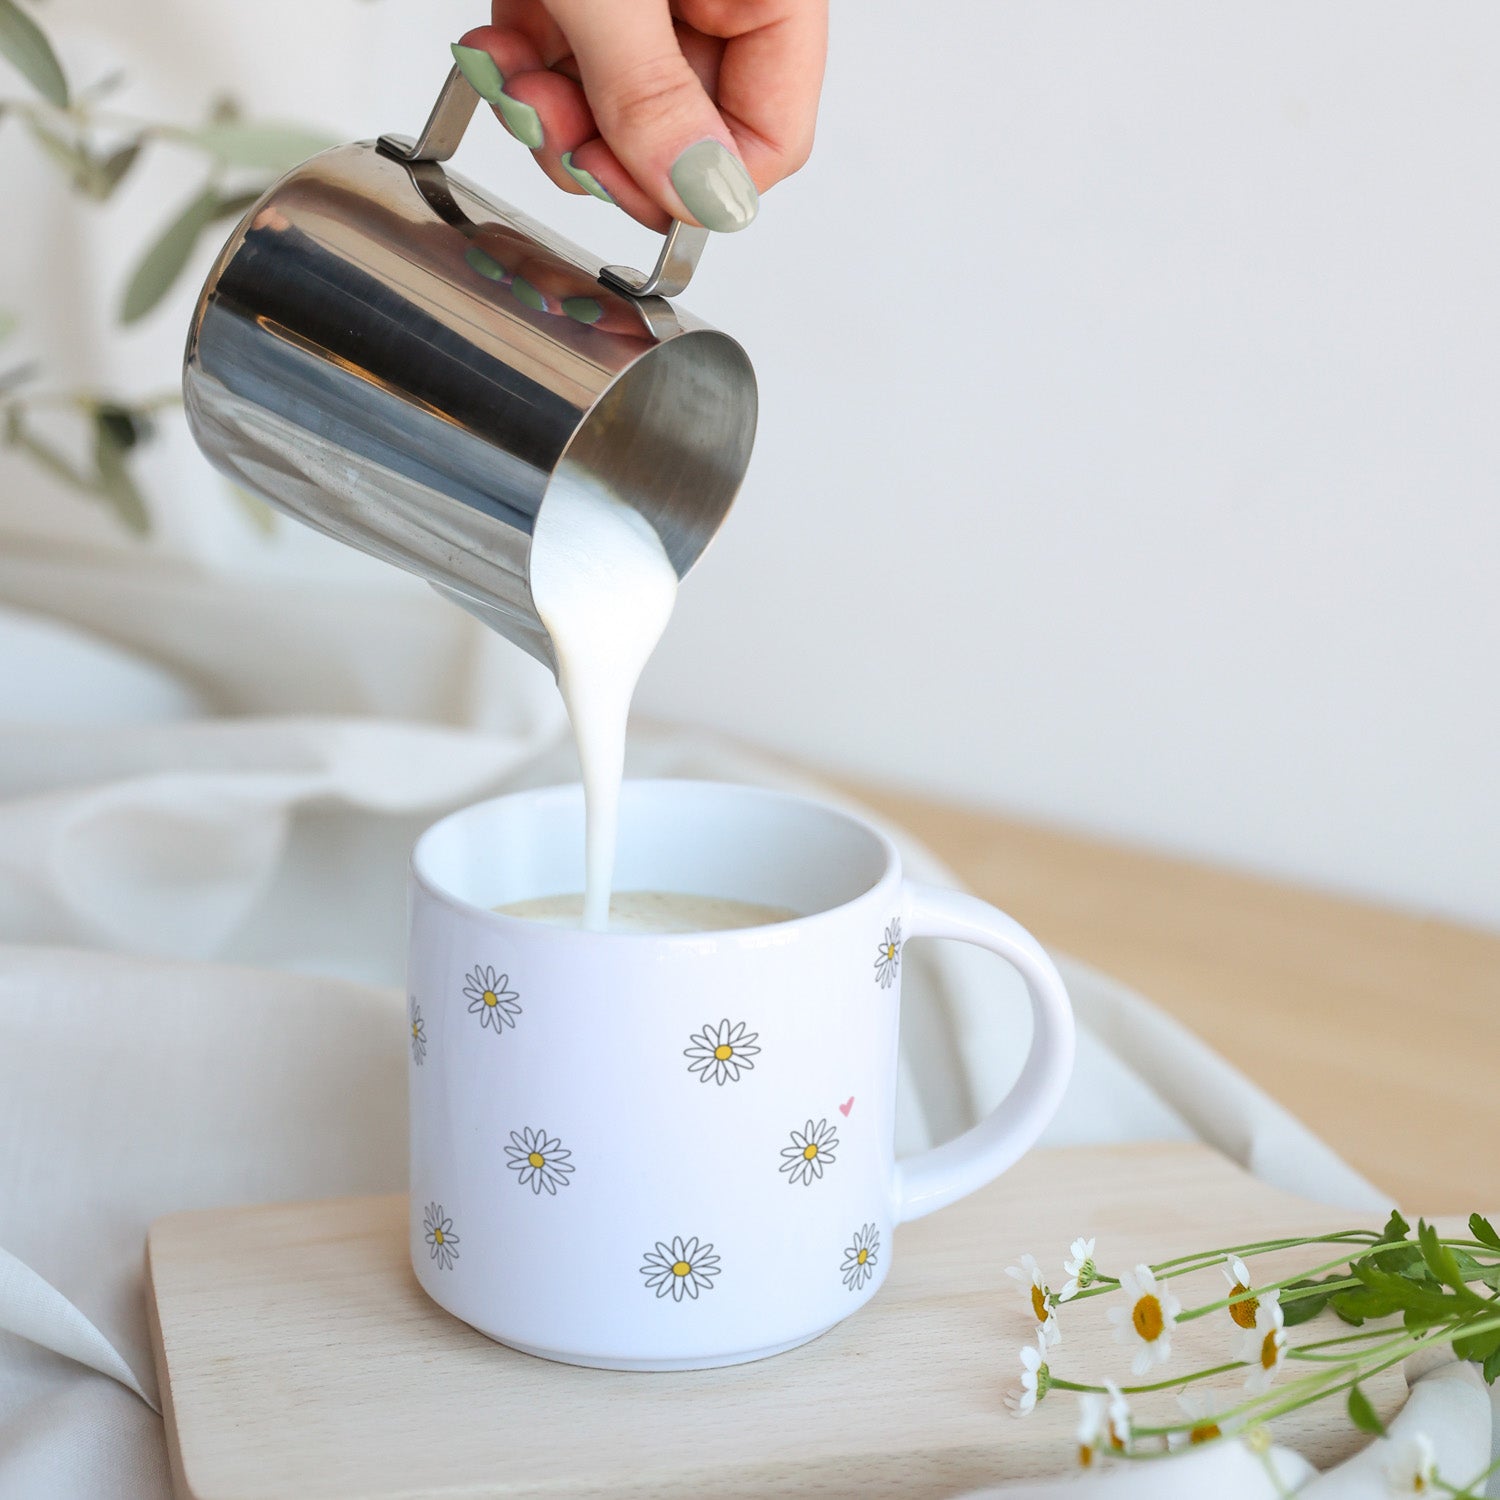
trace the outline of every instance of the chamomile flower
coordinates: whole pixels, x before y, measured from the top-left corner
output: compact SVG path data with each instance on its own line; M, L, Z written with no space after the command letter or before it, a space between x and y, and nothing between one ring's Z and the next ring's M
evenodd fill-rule
M1389 1489L1393 1495L1425 1494L1436 1492L1437 1469L1433 1444L1425 1434L1419 1432L1393 1445L1394 1453L1386 1467L1386 1476Z
M1096 1240L1079 1238L1073 1241L1071 1247L1071 1259L1064 1260L1064 1270L1070 1278L1056 1295L1059 1302L1066 1302L1091 1285L1097 1279L1098 1273L1094 1259Z
M1271 1387L1286 1357L1287 1343L1284 1314L1276 1294L1272 1291L1259 1299L1254 1326L1243 1330L1236 1338L1235 1357L1252 1366L1244 1387L1253 1394L1262 1394Z
M1253 1283L1246 1265L1238 1256L1230 1255L1221 1270L1230 1288L1229 1297L1241 1299L1231 1302L1227 1310L1229 1315L1237 1327L1247 1330L1254 1329L1259 1298L1241 1296L1249 1291Z
M1108 1397L1094 1392L1079 1394L1080 1416L1077 1429L1078 1461L1081 1467L1091 1467L1096 1452L1105 1447L1119 1453L1125 1452L1130 1441L1132 1417L1127 1400L1113 1381L1105 1381Z
M1050 1390L1051 1378L1050 1370L1045 1360L1046 1345L1039 1329L1035 1347L1025 1345L1018 1351L1022 1369L1019 1390L1006 1394L1005 1401L1014 1416L1019 1418L1029 1415Z
M1121 1277L1120 1286L1129 1305L1109 1309L1109 1320L1115 1324L1115 1336L1118 1343L1137 1346L1132 1365L1133 1374L1144 1375L1156 1364L1164 1363L1170 1354L1170 1341L1181 1306L1180 1302L1168 1289L1166 1283L1158 1283L1149 1266L1140 1263L1132 1274L1128 1272Z
M1029 1305L1040 1327L1040 1335L1044 1341L1044 1346L1051 1346L1060 1342L1061 1334L1056 1314L1055 1299L1046 1285L1035 1257L1028 1253L1023 1255L1018 1266L1007 1267L1006 1274L1028 1286Z
M1106 1399L1101 1395L1093 1392L1079 1393L1079 1419L1076 1432L1078 1464L1084 1468L1091 1467L1097 1450L1107 1441L1108 1428Z
M1169 1446L1198 1445L1214 1441L1235 1428L1236 1424L1222 1414L1223 1401L1213 1399L1196 1390L1186 1390L1177 1395L1177 1403L1183 1414L1192 1425L1186 1432L1171 1434Z

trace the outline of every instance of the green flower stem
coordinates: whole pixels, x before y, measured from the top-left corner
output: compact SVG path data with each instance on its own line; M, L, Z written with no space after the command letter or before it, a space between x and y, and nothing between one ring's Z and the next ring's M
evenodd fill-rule
M1136 1395L1177 1388L1187 1384L1246 1367L1244 1361L1232 1361L1214 1367L1150 1384L1119 1386L1120 1393ZM1108 1394L1104 1385L1073 1382L1053 1376L1050 1381L1049 1390L1060 1389L1083 1393Z
M1351 1257L1345 1256L1302 1270L1295 1275L1248 1289L1250 1296L1259 1296L1271 1291L1290 1287L1292 1283L1349 1263ZM1216 1311L1226 1309L1230 1304L1230 1298L1226 1297L1206 1305L1181 1312L1176 1320L1179 1324L1195 1320ZM1327 1288L1307 1288L1298 1295L1326 1295ZM1350 1278L1350 1286L1358 1285L1357 1280ZM1238 1294L1239 1300L1243 1300L1245 1294ZM1309 1241L1309 1243L1327 1243L1323 1241Z
M1414 1353L1438 1343L1450 1342L1456 1332L1484 1332L1500 1328L1500 1318L1481 1320L1474 1324L1446 1325L1420 1337L1402 1332L1387 1345L1367 1352L1360 1357L1325 1371L1315 1372L1217 1415L1212 1419L1221 1423L1245 1413L1254 1413L1256 1421L1265 1422L1347 1389L1401 1362Z
M1483 1500L1480 1489L1490 1477L1500 1469L1500 1458L1496 1458L1485 1470L1461 1487L1455 1487L1449 1484L1439 1476L1435 1476L1434 1481L1438 1487L1459 1500Z
M1289 1356L1307 1351L1336 1346L1341 1344L1368 1341L1374 1339L1388 1337L1392 1331L1388 1328L1365 1330L1328 1339L1301 1344L1287 1350Z
M1150 1269L1157 1274L1174 1271L1178 1274L1192 1274L1178 1269L1190 1262L1201 1261L1203 1269L1222 1263L1227 1256L1269 1253L1315 1244L1364 1243L1372 1246L1379 1243L1379 1231L1350 1229L1326 1235L1275 1239L1227 1247L1180 1257L1151 1265Z

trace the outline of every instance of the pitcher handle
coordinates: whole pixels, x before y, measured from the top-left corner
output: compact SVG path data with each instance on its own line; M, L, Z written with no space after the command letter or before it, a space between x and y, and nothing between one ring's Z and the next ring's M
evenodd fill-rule
M384 154L409 163L447 161L456 153L481 98L457 65L452 66L427 121L415 142L398 135L381 135L376 146ZM710 231L674 219L653 270L647 274L625 265L603 265L598 278L613 288L635 298L653 295L671 299L686 289L697 266Z

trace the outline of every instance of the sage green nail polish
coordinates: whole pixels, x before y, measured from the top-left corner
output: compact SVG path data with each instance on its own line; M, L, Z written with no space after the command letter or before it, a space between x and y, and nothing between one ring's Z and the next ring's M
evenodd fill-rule
M588 297L571 297L563 300L561 305L564 313L576 321L590 325L599 321L603 314L602 306L595 299Z
M489 54L481 49L452 44L450 49L457 65L481 98L494 106L503 95L504 81L499 69Z
M514 296L525 305L537 311L546 311L546 301L538 291L522 278L518 276L511 281L511 290Z
M712 231L726 233L741 230L752 222L758 212L758 194L745 168L733 154L717 140L705 139L685 149L672 166L670 174L673 185L683 203L699 222Z
M468 248L465 257L467 264L479 274L491 280L500 281L508 274L503 266L479 246L475 245Z
M503 75L489 54L481 49L452 44L450 49L457 64L465 77L485 101L498 109L507 127L515 137L531 149L539 149L543 145L544 134L539 115L534 108L505 94Z
M530 149L538 149L543 145L544 133L538 113L534 108L501 92L494 103L507 127L514 136Z
M612 196L599 182L596 177L585 169L574 164L572 158L573 152L564 152L561 157L561 162L564 168L573 179L590 194L602 201L613 204L615 201Z

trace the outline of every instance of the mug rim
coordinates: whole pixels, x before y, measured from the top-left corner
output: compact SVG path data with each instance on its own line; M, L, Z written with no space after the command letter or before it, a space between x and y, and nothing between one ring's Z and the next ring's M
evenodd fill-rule
M450 825L502 803L583 797L582 783L564 782L507 792L454 810L424 829L413 845L408 866L413 885L439 904L462 914L525 930L530 935L545 935L570 941L649 942L691 946L708 939L764 941L767 934L793 934L835 918L869 899L888 885L900 882L901 856L892 839L872 823L840 806L806 794L744 783L713 781L697 778L654 777L625 779L621 787L622 799L631 789L670 790L685 789L785 805L826 816L832 815L876 842L884 859L879 876L851 898L803 915L755 926L668 933L566 927L496 910L468 900L449 890L425 865L430 859L430 847Z

